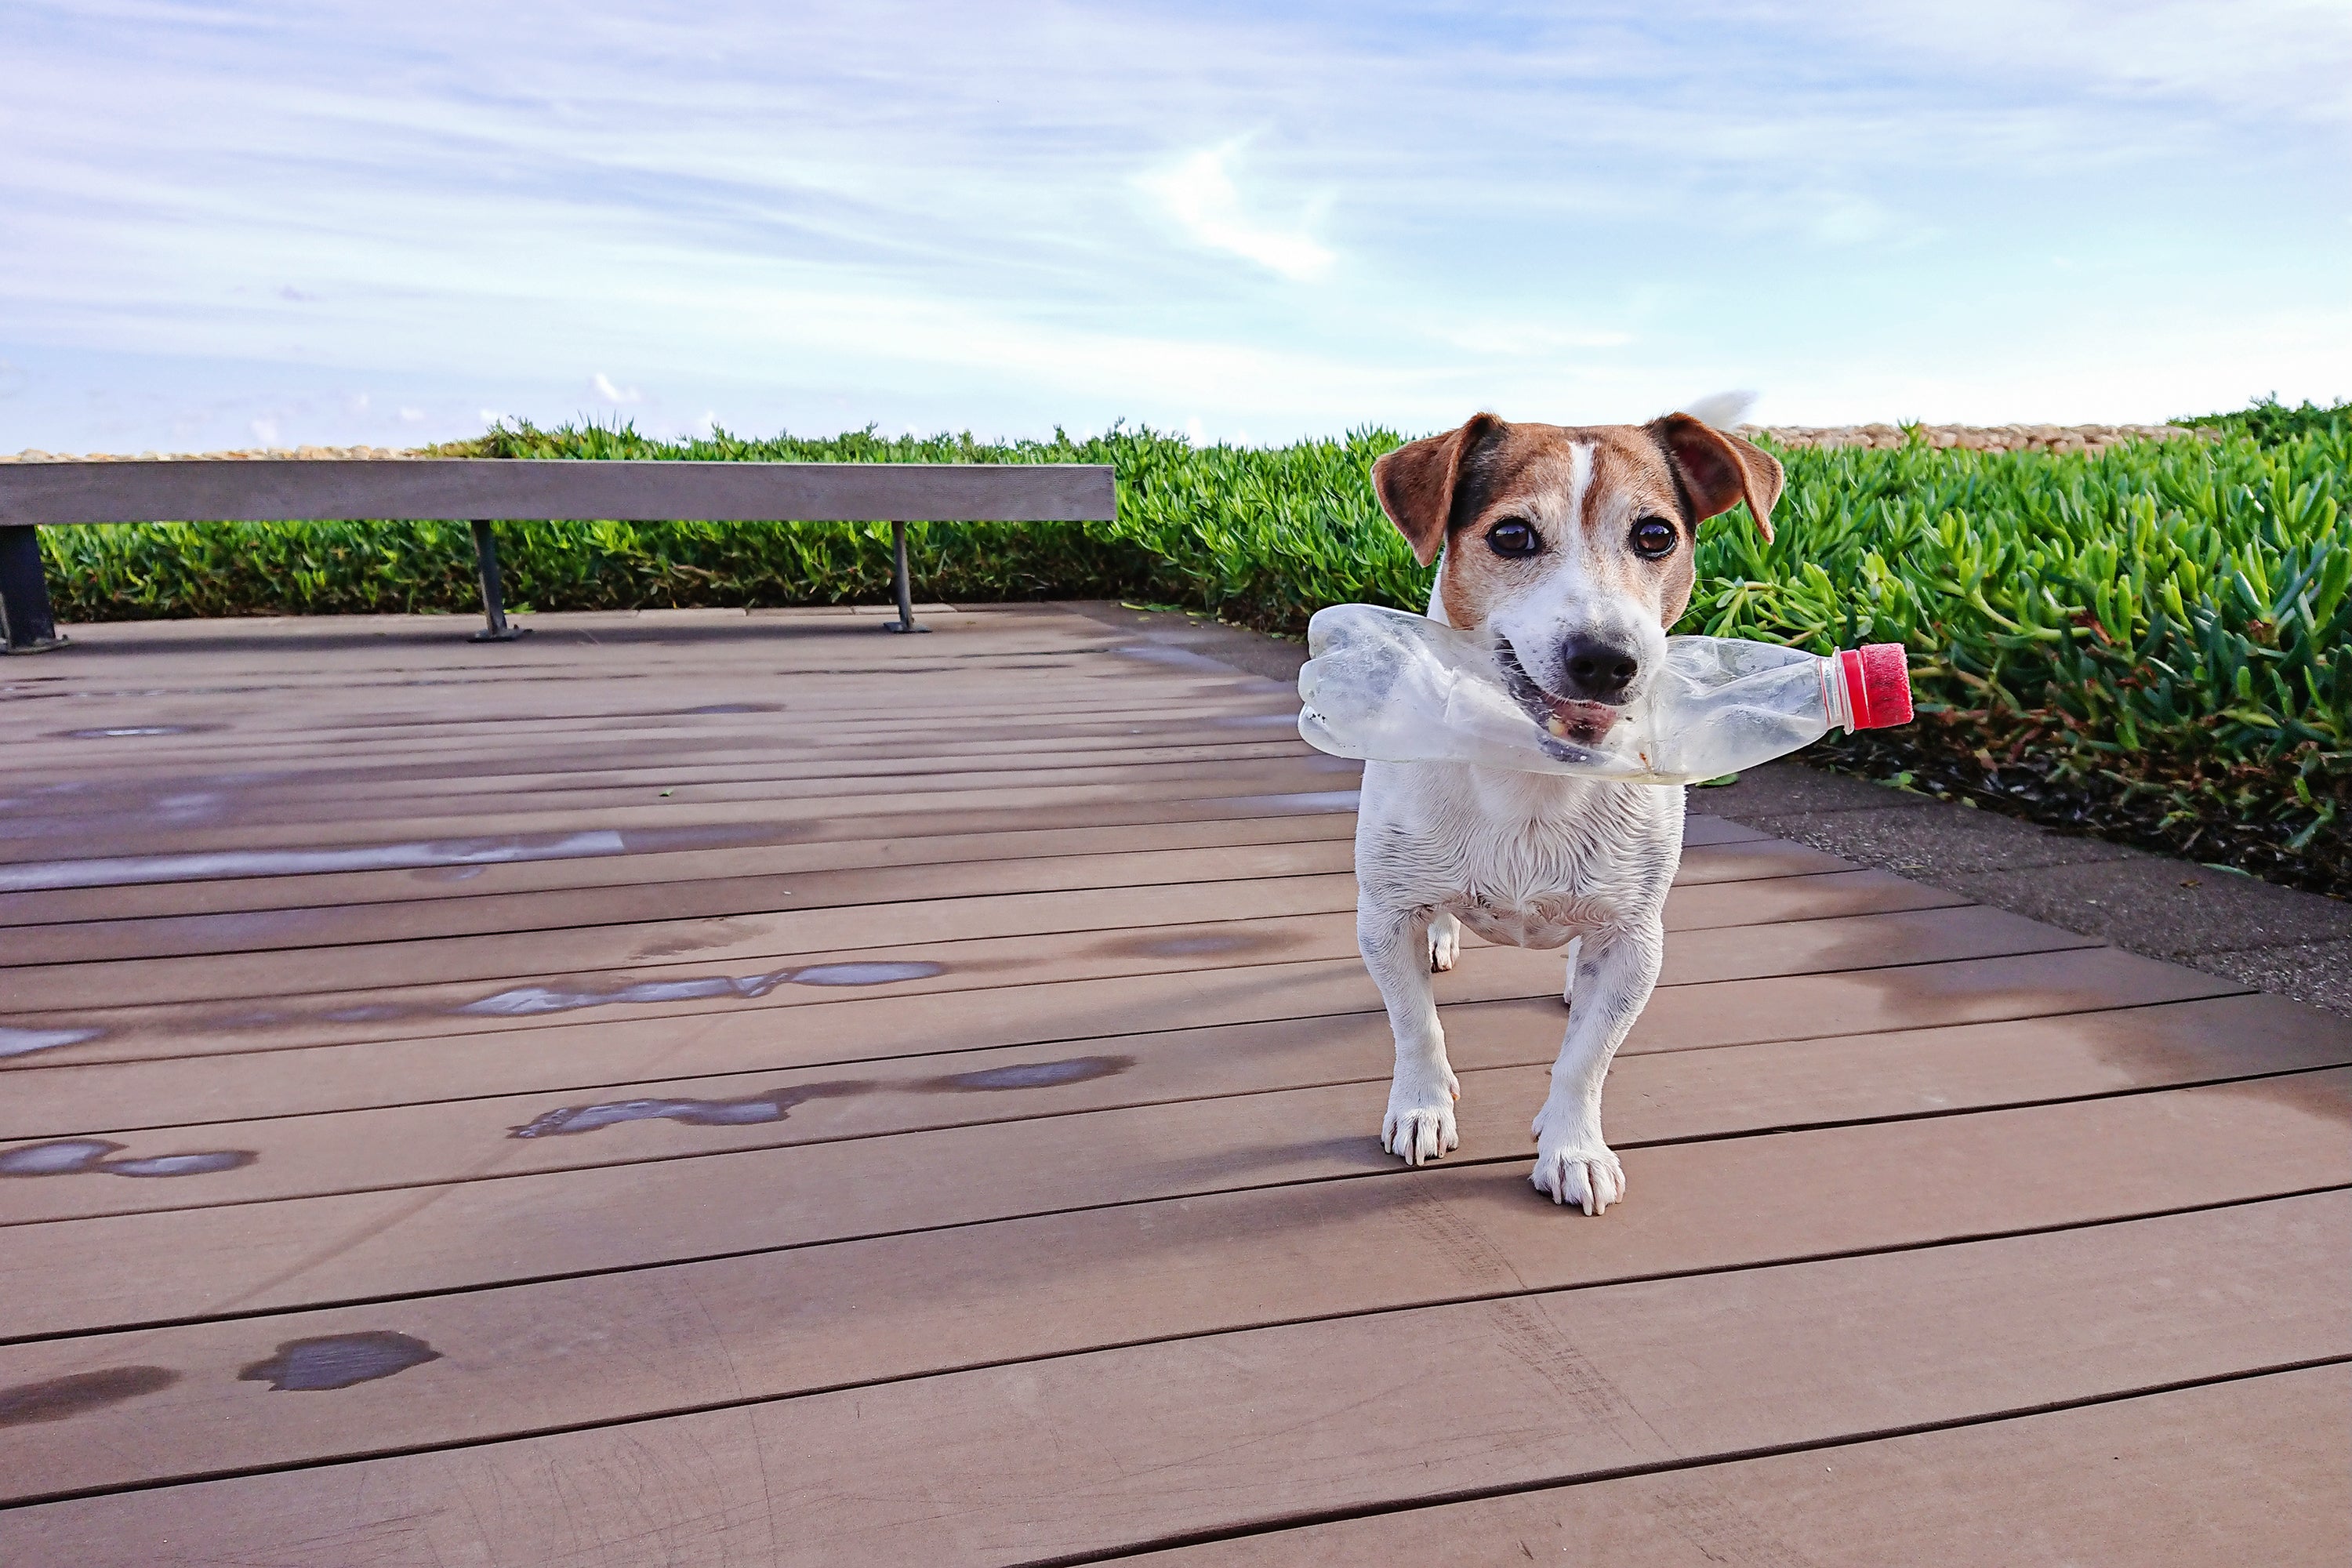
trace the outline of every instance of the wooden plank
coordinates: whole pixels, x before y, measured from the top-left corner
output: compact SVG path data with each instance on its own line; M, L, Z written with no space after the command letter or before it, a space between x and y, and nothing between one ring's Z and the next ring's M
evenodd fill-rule
M1172 928L1195 921L1352 912L1355 901L1353 873L1344 868L1316 873L1192 880L1164 874L1160 882L946 898L917 896L892 902L752 909L723 915L627 920L618 898L543 895L540 921L515 926L468 922L474 929L441 935L416 917L437 912L436 905L374 906L369 930L339 942L334 911L300 911L268 934L242 916L226 923L245 939L227 948L199 946L173 956L172 931L111 932L110 926L49 927L12 938L0 978L16 1007L40 1005L44 980L55 980L62 994L103 995L125 1003L144 999L247 996L321 989L358 976L465 978L478 973L523 974L555 963L572 969L632 966L648 954L694 955L719 963L777 952L908 946L912 943L1127 930L1150 919ZM148 934L163 939L152 951L134 944ZM1834 890L1815 901L1840 902Z
M1348 876L1353 847L1342 838L1241 847L1023 858L1007 861L824 870L771 876L732 876L669 883L639 881L593 889L560 885L542 891L466 895L462 883L437 896L326 905L287 904L211 912L49 921L22 927L8 936L5 955L10 965L275 949L631 925L652 931L661 923L740 918L767 919L786 911L842 910L1166 887L1235 886L1271 880Z
M159 1541L188 1559L327 1564L398 1561L546 1562L625 1540L635 1561L1007 1564L1093 1554L1295 1520L1445 1498L1472 1488L1520 1487L2009 1415L2352 1355L2337 1289L2352 1203L2333 1194L2003 1239L1354 1316L1108 1350L495 1444L46 1504L0 1514L0 1550L19 1560L98 1565L150 1562ZM425 1380L459 1373L447 1356L402 1375Z
M745 703L750 718L728 721L656 712L580 723L510 721L497 714L466 726L418 724L393 713L345 733L256 734L236 717L207 727L204 746L128 742L166 724L154 713L125 714L121 725L59 731L78 742L47 758L27 757L40 777L19 801L27 810L102 810L106 801L207 789L226 798L295 798L301 786L323 781L386 791L438 784L461 794L507 788L537 775L707 767L740 769L746 776L826 776L896 761L908 772L941 771L967 759L983 769L994 759L1184 745L1227 756L1244 744L1305 758L1315 754L1294 736L1295 706L1210 704L1183 694L1138 706L1066 702L1040 709L981 711L952 702L937 713L908 713L877 692L852 714L828 721L767 702ZM194 721L174 710L174 725Z
M364 768L322 767L284 771L267 783L253 783L253 774L184 773L156 779L99 778L76 782L70 793L20 800L16 817L47 834L98 824L120 813L188 807L192 796L215 821L336 821L355 815L398 817L470 797L489 805L491 796L525 796L542 808L635 799L657 790L687 791L702 799L779 798L780 788L827 781L910 778L956 774L992 779L1051 768L1086 772L1302 756L1297 742L1230 734L1171 744L1156 737L1087 737L1057 742L984 742L950 754L935 747L918 753L904 748L784 749L760 761L705 763L681 746L646 747L605 767L566 760L564 771L523 771L536 760L502 756L498 763L460 774L409 763Z
M1325 840L1233 850L1116 854L955 867L889 868L779 877L739 877L678 885L634 884L583 899L580 889L191 915L50 922L20 930L7 940L1 967L268 950L630 925L651 936L654 923L725 919L771 923L782 910L850 910L829 940L850 943L869 910L911 906L926 924L937 921L923 906L964 900L1005 911L957 929L969 935L1071 928L1014 922L1003 898L1118 890L1126 902L1120 920L1133 921L1141 889L1229 888L1233 901L1213 911L1231 915L1276 912L1256 901L1256 885L1266 879L1341 879L1341 898L1312 906L1317 912L1353 908L1352 846ZM1966 903L1964 897L1873 871L1857 869L1738 881L1679 882L1665 912L1670 929ZM912 928L881 927L876 941L914 934ZM1150 911L1167 921L1181 918L1153 899Z
M974 806L967 795L946 809L937 795L855 797L800 804L788 813L760 807L712 808L683 821L684 814L638 813L623 821L603 813L492 816L459 814L447 818L374 825L375 837L338 837L321 844L316 833L285 831L277 844L241 842L233 835L217 846L192 853L184 840L159 835L106 845L102 857L0 861L0 890L89 885L92 875L117 876L126 858L179 875L255 876L298 870L457 863L445 847L499 846L517 839L551 846L587 846L575 853L608 854L616 841L667 849L966 835L1058 827L1130 826L1141 829L1173 824L1285 816L1344 815L1351 820L1359 794L1349 775L1333 773L1319 782L1344 788L1274 788L1240 794L1215 794L1216 784L1097 792L1108 797L1094 801L1051 798L1050 792L1004 792L1014 798ZM197 852L209 857L194 874L180 870ZM1740 842L1738 835L1708 833L1707 842Z
M2281 1568L2336 1568L2352 1555L2352 1468L2344 1464L2352 1370L2337 1363L1895 1437L1344 1520L1119 1559L1139 1568L1342 1568L1402 1558L1474 1567L1569 1561L1685 1568L1738 1563L1854 1568L1931 1563L1959 1568L2010 1568L2021 1563L2112 1563L2141 1568L2200 1568L2232 1561Z
M881 606L799 617L730 613L569 612L539 616L540 638L494 654L446 640L446 630L467 624L467 614L242 620L194 637L156 632L165 622L91 626L87 657L52 676L28 675L37 696L65 694L125 702L174 693L225 702L262 688L317 693L338 682L383 691L445 679L452 697L481 699L489 687L535 685L592 700L599 679L609 678L625 688L695 680L735 685L795 672L836 675L844 681L877 681L909 670L938 671L953 679L971 667L1033 668L1052 673L1126 671L1139 679L1218 679L1264 690L1287 684L1200 654L1117 633L1087 631L1084 620L935 609L937 636L918 644L883 643L876 637ZM156 685L115 685L128 675L162 679Z
M1097 888L605 924L591 903L574 903L575 924L440 936L409 926L362 942L286 942L174 956L108 957L95 942L65 943L62 955L0 967L0 984L19 1014L68 1006L94 994L119 1007L161 1003L268 998L510 979L549 979L551 970L579 977L578 987L604 994L638 976L665 983L814 955L901 954L936 948L935 964L980 977L970 984L1020 983L1030 963L1052 963L1080 937L1102 938L1081 950L1122 959L1161 959L1189 967L1277 956L1339 956L1355 950L1354 876L1340 871L1139 888ZM1847 921L1819 928L1818 940L1866 963L2034 950L2051 930L1999 910L1969 908L1961 895L1928 890L1884 873L1853 872L1834 878L1717 884L1668 910L1669 931ZM1669 980L1730 977L1718 967L1689 973L1691 959L1669 944ZM963 943L1019 941L1037 956L1009 958ZM1952 939L1969 943L1966 952L1946 951ZM1862 945L1884 940L1883 954Z
M1370 1143L1386 1100L1385 1038L1375 1018L1360 1014L1337 1029L1293 1026L1149 1037L877 1064L853 1076L821 1068L609 1086L586 1095L529 1094L327 1114L131 1130L98 1121L49 1124L45 1138L0 1152L83 1149L92 1163L49 1179L0 1183L0 1225L355 1192L855 1139L1160 1104L1196 1129L1186 1136L1201 1163L1225 1150L1242 1169L1264 1156L1257 1139L1267 1115L1299 1131L1302 1147L1328 1151L1363 1139L1332 1172L1381 1168ZM1609 1131L1622 1144L2083 1097L2352 1064L2352 1025L2332 1026L2306 1010L2249 996L2217 1013L2157 1008L2063 1020L1622 1057L1612 1078ZM1520 1149L1559 1039L1558 1014L1522 1003L1482 1009L1455 1059L1464 1078L1464 1158L1503 1157ZM235 1152L173 1180L96 1180L99 1133L110 1163ZM2252 1048L2216 1037L2215 1017L2273 1030ZM1233 1114L1221 1102L1242 1094L1273 1098ZM1055 1123L1024 1135L1069 1138L1081 1124ZM120 1121L135 1100L92 1107Z
M787 836L805 836L813 820L850 818L856 837L877 837L893 830L877 818L908 816L961 817L1028 810L1076 815L1090 808L1132 815L1139 805L1163 806L1180 802L1252 802L1284 796L1346 796L1352 802L1358 772L1340 759L1279 758L1153 771L1153 775L1135 782L1008 785L980 782L950 792L914 786L861 791L848 785L772 801L697 804L649 800L635 806L484 812L456 802L441 812L403 818L360 819L346 830L358 839L425 839L660 827L670 830L767 827ZM110 834L76 835L76 848L99 856L316 847L320 828L312 823L240 829L158 829L143 825ZM0 856L12 862L44 858L52 852L36 840L0 842Z
M1116 514L1114 471L1109 466L1052 464L887 464L625 460L403 458L389 460L343 459L154 460L129 463L71 461L0 466L0 524L47 524L120 521L352 519L578 519L755 521L931 520L1028 521L1108 520Z
M1301 754L1297 742L1235 731L1163 731L1154 734L1090 734L1054 739L993 737L948 750L938 745L791 746L762 753L676 742L598 757L574 752L551 772L547 759L500 753L467 773L411 762L285 769L259 783L252 772L175 772L163 776L126 779L117 773L74 781L70 792L16 796L16 813L52 828L66 823L96 821L120 812L158 809L191 795L207 796L210 807L245 818L264 811L286 818L306 810L325 821L345 802L366 801L378 815L414 814L417 803L504 795L585 799L638 790L704 788L750 789L788 780L892 777L952 771L989 773L1031 770L1047 763L1074 769L1256 759Z
M443 1099L892 1058L1119 1036L1139 1025L1186 1030L1380 1012L1380 1001L1357 959L1027 986L952 995L846 1000L796 1012L789 1033L759 1010L319 1046L295 1043L214 1056L142 1057L106 1035L19 1043L8 1083L12 1102L36 1094L37 1085L77 1081L37 1075L95 1072L97 1064L118 1064L105 1081L132 1103L212 1108L223 1117L362 1107L415 1097L415 1084ZM1637 1024L1625 1049L1682 1049L2043 1016L2244 993L2242 984L2110 950L2094 949L1859 973L1803 976L1661 989ZM1448 1005L1510 998L1502 966L1479 964L1439 977L1439 996ZM1539 1005L1560 1019L1549 983Z
M350 701L295 729L266 729L242 710L205 719L176 702L160 710L153 704L110 717L77 708L75 728L25 736L26 758L50 777L141 783L208 769L251 775L256 769L369 769L438 765L450 772L564 763L581 752L616 754L682 748L772 755L898 750L951 757L961 737L1020 738L1041 743L1103 736L1215 732L1280 742L1295 727L1296 701L1273 690L1242 693L1208 681L1142 691L1122 686L1016 705L977 689L962 703L950 692L919 704L905 695L904 686L928 683L923 672L911 672L838 713L814 712L768 700L775 687L750 687L736 705L751 717L720 721L692 711L636 708L607 717L488 711L471 716L394 709L355 712ZM791 688L807 678L782 676L774 684Z
M1185 849L1338 842L1352 860L1353 817L1337 812L1099 827L1072 827L958 834L909 833L878 840L833 840L707 848L664 847L663 837L613 833L548 837L478 838L320 850L260 869L247 856L222 866L207 857L163 856L111 863L89 859L57 862L58 886L0 895L0 925L421 900L637 887L660 889L740 877L767 879L871 868L886 877L901 867L941 868ZM1787 867L1792 872L1846 868L1848 863L1773 839L1738 847L1704 847L1701 867L1726 867L1722 879L1733 879L1751 863Z
M845 989L911 1000L959 996L957 1015L967 1017L1007 994L1077 981L1194 974L1202 987L1355 953L1354 915L1326 914L838 950L566 973L485 974L460 983L404 978L459 965L489 966L489 955L436 952L426 965L403 942L372 948L369 972L345 974L341 988L271 994L273 987L336 984L330 953L240 954L128 964L107 963L10 972L11 1026L30 1034L82 1032L110 1058L224 1054L274 1045L364 1042L552 1027L580 1013L617 1019L677 1018L716 1012L757 1011L782 1028L781 1013L829 1005ZM1815 974L2096 947L2095 940L1977 905L1688 931L1669 944L1659 988L1764 976ZM1556 994L1565 972L1559 952L1482 946L1454 973L1470 973L1486 997ZM93 993L121 998L114 1007L59 1007L58 1004ZM195 999L165 997L166 984L205 994ZM434 945L465 948L482 938Z
M1004 1123L490 1179L523 1143L507 1140L484 1152L466 1182L389 1190L14 1226L0 1268L0 1338L77 1332L175 1319L414 1295L1010 1218L1034 1213L1399 1170L1375 1149L1365 1121L1304 1144L1296 1138L1292 1100L1265 1096L1091 1113L1055 1121L1045 1137L1030 1123ZM2000 1129L2038 1128L2069 1152L2095 1148L2103 1173L2172 1160L2197 1137L2186 1125L2228 1121L2245 1141L2230 1174L2184 1168L2196 1203L2352 1181L2352 1148L2340 1134L2352 1105L2352 1069L2330 1068L2245 1089L2225 1085L1935 1121L1957 1138L1992 1140ZM139 1270L95 1272L77 1263L92 1256L140 1258ZM1776 1220L1755 1242L1790 1256L1790 1225ZM1507 1143L1515 1156L1526 1147L1524 1102ZM1365 1098L1361 1086L1321 1092L1351 1108ZM1979 1141L1969 1158L2015 1163ZM1945 1162L1937 1180L1978 1181ZM1517 1168L1481 1179L1524 1185ZM1873 1175L1874 1203L1893 1179Z
M660 850L619 835L574 844L512 842L503 851L480 840L406 868L287 871L268 876L169 878L166 873L205 871L205 866L131 862L103 873L83 860L81 876L149 879L0 894L0 926L172 918L216 912L267 911L630 888L686 900L699 896L688 883L787 881L850 871L852 885L870 874L881 890L872 902L897 897L905 868L928 867L949 898L972 887L946 868L966 866L983 877L1003 865L1009 890L1032 886L1009 879L1059 859L1072 877L1088 876L1081 862L1129 850L1139 854L1264 846L1339 846L1334 868L1352 864L1352 817L1323 813L1099 828L1047 829L971 835L911 834L863 843L841 840L699 850ZM1675 882L1685 885L1849 870L1852 864L1803 845L1761 837L1686 845ZM1286 849L1263 850L1272 864Z
M472 814L593 816L609 826L637 823L688 824L748 819L790 821L809 802L831 803L821 809L842 810L868 790L908 811L982 804L1019 792L1084 790L1088 799L1226 793L1230 788L1353 789L1360 775L1350 767L1273 749L1229 748L1222 754L1184 762L1055 765L1047 759L1027 766L934 773L918 767L864 778L852 774L702 785L634 785L615 789L524 792L496 797L496 809L473 795L428 793L373 803L356 799L340 817L318 808L243 803L209 791L177 794L160 810L28 818L10 824L4 848L10 854L54 855L123 842L119 826L125 819L142 824L144 837L156 840L155 825L177 820L202 847L311 839L326 833L370 836L373 824L458 823Z
M562 688L416 704L411 691L330 689L315 694L262 687L233 705L210 707L163 693L111 713L102 704L75 703L73 728L55 729L57 714L20 709L16 725L30 754L54 771L102 766L116 776L138 777L174 767L236 766L242 761L460 759L467 748L499 743L519 757L592 743L613 746L679 738L786 746L926 742L946 751L958 732L1001 721L1045 735L1122 727L1132 730L1264 719L1266 732L1278 736L1277 714L1296 721L1296 699L1273 683L1192 674L1177 680L1133 681L1110 669L1055 682L1016 665L979 684L946 680L934 669L900 670L878 684L846 684L822 702L799 695L826 672L780 671L758 680L723 687L707 679L673 689L634 690L590 708Z

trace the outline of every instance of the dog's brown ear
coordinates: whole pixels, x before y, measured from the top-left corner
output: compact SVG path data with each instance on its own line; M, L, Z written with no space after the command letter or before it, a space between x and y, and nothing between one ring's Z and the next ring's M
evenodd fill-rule
M1464 460L1489 435L1504 427L1496 416L1480 413L1450 433L1410 442L1375 460L1371 471L1374 489L1383 510L1411 544L1418 563L1424 567L1435 561L1445 541Z
M1784 475L1781 464L1771 454L1750 442L1721 431L1690 415L1676 412L1654 421L1647 428L1669 455L1693 503L1697 520L1716 516L1745 500L1767 543L1772 540L1771 510L1781 493Z

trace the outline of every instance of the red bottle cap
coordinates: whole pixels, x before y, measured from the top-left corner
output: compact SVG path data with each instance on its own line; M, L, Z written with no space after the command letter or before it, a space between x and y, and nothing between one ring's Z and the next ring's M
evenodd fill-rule
M1900 644L1874 644L1839 653L1852 716L1852 728L1856 731L1910 723L1914 716L1905 647Z

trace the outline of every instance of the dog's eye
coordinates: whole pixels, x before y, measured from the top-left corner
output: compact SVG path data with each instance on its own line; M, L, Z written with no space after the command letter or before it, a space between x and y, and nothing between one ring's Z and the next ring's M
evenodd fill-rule
M1678 542L1679 532L1672 523L1656 517L1646 517L1637 521L1633 529L1631 542L1634 550L1645 558L1657 559L1671 553Z
M1526 557L1540 552L1542 538L1528 522L1521 519L1508 519L1495 525L1486 535L1486 542L1496 553L1507 557Z

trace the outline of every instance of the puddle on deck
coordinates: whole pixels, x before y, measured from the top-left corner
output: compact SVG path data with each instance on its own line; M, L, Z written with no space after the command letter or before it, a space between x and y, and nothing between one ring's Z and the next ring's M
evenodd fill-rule
M0 1389L0 1428L67 1419L128 1400L157 1393L179 1381L180 1373L152 1365L132 1365L68 1375Z
M721 997L759 998L786 984L834 986L884 984L929 978L947 972L945 964L909 961L826 963L745 976L709 976L683 981L643 982L608 991L564 990L542 986L518 987L491 994L455 1009L457 1013L469 1016L531 1016L605 1005L637 1005ZM365 1021L395 1015L389 1009L366 1009L329 1016L341 1021Z
M895 1085L860 1079L824 1080L770 1090L733 1100L664 1099L650 1098L556 1108L509 1131L509 1139L577 1135L629 1121L665 1120L695 1126L726 1127L766 1124L784 1121L794 1107L812 1100L881 1092L924 1093L968 1093L1043 1089L1089 1081L1128 1071L1135 1059L1126 1056L1092 1056L994 1068L923 1079Z
M0 1178L88 1173L100 1173L136 1178L174 1177L218 1173L251 1164L258 1158L256 1151L219 1150L121 1159L109 1157L119 1153L123 1146L104 1139L77 1138L49 1141L0 1151Z
M421 1339L391 1331L368 1331L280 1342L274 1356L247 1364L237 1373L240 1381L266 1382L271 1391L311 1392L338 1390L398 1374L415 1366L441 1359L441 1353Z

